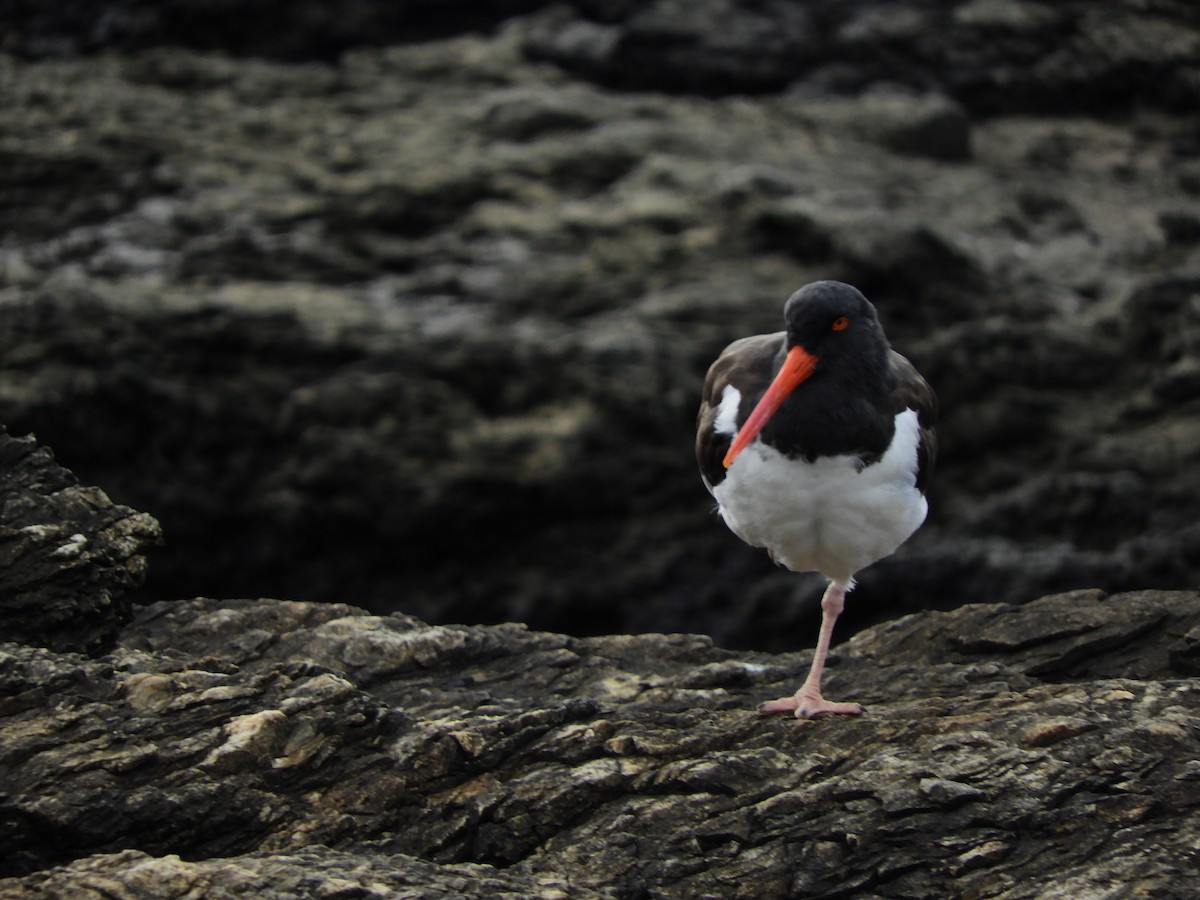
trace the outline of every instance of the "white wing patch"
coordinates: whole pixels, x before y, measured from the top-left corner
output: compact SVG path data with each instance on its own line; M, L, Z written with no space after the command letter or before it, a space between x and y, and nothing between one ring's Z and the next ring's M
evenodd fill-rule
M727 471L727 477L712 490L727 526L746 542L770 550L778 561L794 571L818 571L839 583L848 584L856 572L894 552L925 520L928 502L916 487L917 453L920 431L916 412L910 409L896 416L894 437L887 451L876 463L866 466L854 455L819 458L810 463L802 459L790 459L757 439L742 452ZM727 387L718 414L718 430L726 413Z
M737 417L740 405L741 395L737 388L728 383L723 389L714 424L714 430L719 434L734 436L737 432Z

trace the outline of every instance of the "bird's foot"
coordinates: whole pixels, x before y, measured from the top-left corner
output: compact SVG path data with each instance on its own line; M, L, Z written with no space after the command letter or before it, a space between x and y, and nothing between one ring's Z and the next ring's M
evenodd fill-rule
M810 691L803 688L794 695L763 703L760 707L760 713L765 714L792 713L797 719L805 719L828 715L859 715L865 710L860 704L852 702L833 702L825 700L818 691Z

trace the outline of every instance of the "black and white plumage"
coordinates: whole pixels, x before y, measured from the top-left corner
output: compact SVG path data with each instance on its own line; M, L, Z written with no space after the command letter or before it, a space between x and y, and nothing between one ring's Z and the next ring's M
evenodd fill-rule
M766 549L777 562L795 571L818 571L831 580L822 602L822 630L809 677L794 696L763 704L766 712L793 712L797 717L862 712L859 704L826 702L821 694L820 679L834 624L857 572L894 552L923 523L928 508L924 494L936 455L936 396L910 362L890 348L871 303L854 286L823 280L799 289L785 304L786 332L744 338L728 346L708 370L699 414L696 450L702 476L729 528L747 543Z

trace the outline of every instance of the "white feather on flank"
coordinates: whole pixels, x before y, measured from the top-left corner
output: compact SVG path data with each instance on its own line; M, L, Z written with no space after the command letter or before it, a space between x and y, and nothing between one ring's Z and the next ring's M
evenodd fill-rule
M769 550L778 562L795 571L817 571L847 587L856 572L894 552L924 522L928 503L915 486L920 432L916 411L909 409L896 416L893 441L879 461L865 467L855 455L821 457L810 463L801 458L791 460L757 438L736 458L723 481L712 490L724 521L743 541ZM732 388L726 387L718 412L716 430L728 423L726 407Z

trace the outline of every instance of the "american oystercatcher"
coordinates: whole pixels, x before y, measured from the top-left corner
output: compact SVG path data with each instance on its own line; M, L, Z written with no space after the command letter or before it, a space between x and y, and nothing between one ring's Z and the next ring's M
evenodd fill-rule
M763 713L791 712L798 718L863 712L860 704L827 702L821 694L821 678L833 629L858 571L895 551L923 523L928 509L924 493L935 460L937 400L933 390L907 359L890 349L873 306L855 287L835 281L819 281L801 288L787 300L784 310L787 331L744 338L728 346L708 370L699 414L696 453L702 476L730 530L752 546L765 548L775 561L796 572L817 571L830 580L822 599L822 623L809 675L794 695L762 704Z

